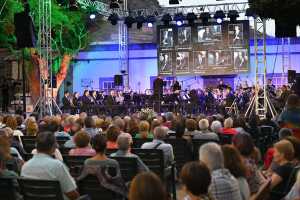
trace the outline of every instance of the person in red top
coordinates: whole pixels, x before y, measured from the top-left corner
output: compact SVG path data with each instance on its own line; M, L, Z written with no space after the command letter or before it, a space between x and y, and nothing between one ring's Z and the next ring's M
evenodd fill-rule
M224 127L221 132L223 134L231 135L235 135L239 132L234 128L233 127L233 119L229 117L230 118L225 119L224 123Z
M76 146L77 147L71 150L70 149L69 155L74 156L95 156L96 154L95 150L91 147L90 142L90 137L88 133L84 131L80 131L76 133L73 139Z
M118 149L117 140L117 139L121 132L119 127L115 125L112 125L108 128L107 133L107 147L105 148L110 149Z

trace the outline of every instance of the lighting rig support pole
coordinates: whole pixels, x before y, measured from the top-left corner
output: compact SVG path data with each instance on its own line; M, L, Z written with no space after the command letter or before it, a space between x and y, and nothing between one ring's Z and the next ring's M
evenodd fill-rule
M281 84L283 85L288 83L287 78L286 73L287 75L287 70L291 70L291 54L290 41L291 43L289 36L288 38L284 38L283 36L282 41L282 45L281 43L282 51L282 73Z
M118 21L119 35L119 62L120 70L123 76L123 86L124 90L129 90L129 61L128 42L128 29L125 23L124 24L124 20L120 20ZM122 6L124 6L120 9L125 13L127 13L128 9L128 7L127 0L124 0Z
M268 111L271 113L272 117L276 117L277 113L269 97L267 89L267 71L266 48L266 20L259 17L254 18L254 38L255 64L256 68L255 75L255 93L251 100L248 108L245 114L246 117L250 117L253 112L261 118L265 118Z

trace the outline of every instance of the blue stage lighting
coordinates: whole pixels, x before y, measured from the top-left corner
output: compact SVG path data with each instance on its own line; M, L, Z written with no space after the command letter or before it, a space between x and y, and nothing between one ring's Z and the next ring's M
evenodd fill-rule
M90 14L89 18L92 20L96 18L96 15L94 14Z

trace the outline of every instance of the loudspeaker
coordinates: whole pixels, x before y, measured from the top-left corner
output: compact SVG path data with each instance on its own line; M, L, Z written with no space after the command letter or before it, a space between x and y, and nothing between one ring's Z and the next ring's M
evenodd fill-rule
M294 70L288 70L288 83L295 83L296 77L296 71Z
M300 77L296 77L296 79L295 83L292 87L292 89L296 94L300 96Z
M114 78L114 85L117 86L123 86L123 76L121 75L115 75Z
M289 23L289 21L284 20L280 20L276 19L275 22L275 33L276 37L280 38L287 37L295 37L297 36L296 29L296 25L294 24Z
M27 48L25 47L31 48L36 46L36 35L34 25L31 16L27 13L29 12L19 12L21 13L16 13L14 16L15 33L17 40L17 44L18 48Z

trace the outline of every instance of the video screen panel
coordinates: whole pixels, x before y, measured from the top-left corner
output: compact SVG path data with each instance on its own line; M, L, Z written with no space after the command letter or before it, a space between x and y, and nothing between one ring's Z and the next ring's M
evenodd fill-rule
M236 74L242 72L247 72L249 69L249 21L245 20L233 23L225 22L221 24L214 23L202 24L195 23L193 26L186 25L179 27L175 25L165 26L158 26L158 36L159 40L158 51L158 62L159 72L163 74L175 74L179 75L188 74L194 75L198 74L203 76L208 75Z

